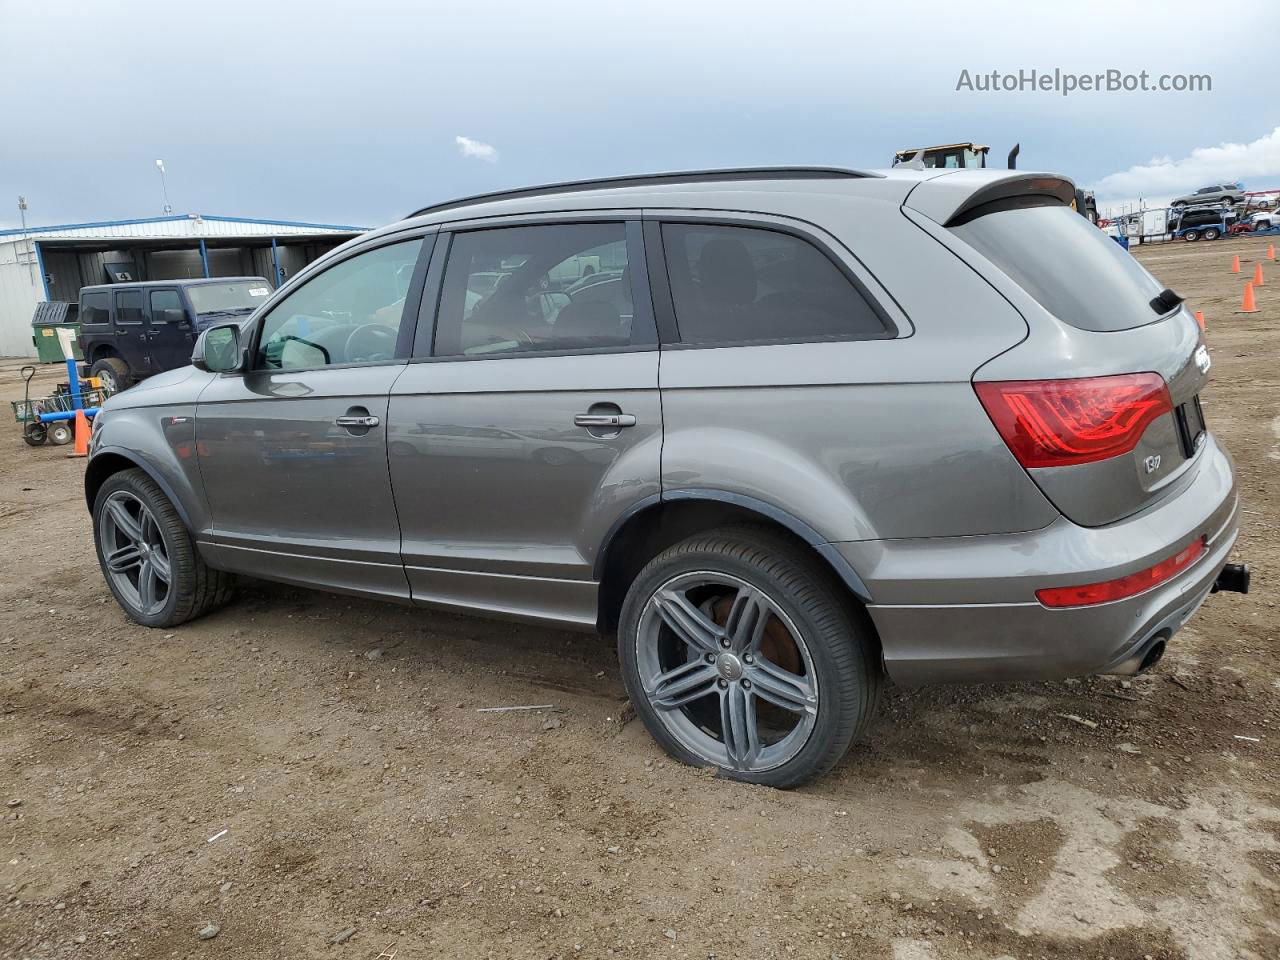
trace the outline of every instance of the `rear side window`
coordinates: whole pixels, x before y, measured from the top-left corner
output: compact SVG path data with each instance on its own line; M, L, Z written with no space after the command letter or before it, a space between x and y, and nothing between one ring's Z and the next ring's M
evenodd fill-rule
M81 325L105 324L109 322L109 296L107 292L85 293L81 299L80 317Z
M1055 317L1081 330L1111 332L1144 325L1159 319L1149 303L1164 288L1133 257L1088 220L1067 207L1056 204L997 210L977 217L951 229L1004 272Z
M758 342L873 339L889 337L894 334L847 277L822 251L802 238L772 230L732 226L667 223L662 228L668 272L680 341L687 344L737 344Z
M126 324L141 323L143 318L143 292L139 289L129 291L117 291L115 294L116 322Z
M560 224L471 231L455 234L450 247L438 310L434 352L435 356L501 356L553 350L558 351L625 347L632 344L633 310L624 223Z

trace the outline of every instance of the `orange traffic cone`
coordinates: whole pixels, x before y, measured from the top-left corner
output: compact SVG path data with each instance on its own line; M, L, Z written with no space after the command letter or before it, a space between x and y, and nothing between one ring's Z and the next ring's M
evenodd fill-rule
M1265 284L1261 262L1258 262L1255 267L1253 282L1255 286L1261 286Z
M1194 317L1200 329L1203 331L1205 330L1205 319L1202 311L1195 311Z
M1275 247L1274 243L1269 243L1266 256L1268 260L1276 261L1276 254Z
M1255 302L1254 287L1252 282L1246 282L1244 289L1242 304L1240 312L1246 313L1259 312Z
M88 452L90 433L90 427L88 419L82 409L77 409L75 417L74 440L74 452L68 455L71 458L87 457Z
M1235 255L1233 258L1230 272L1238 275L1241 271L1241 264L1239 255Z

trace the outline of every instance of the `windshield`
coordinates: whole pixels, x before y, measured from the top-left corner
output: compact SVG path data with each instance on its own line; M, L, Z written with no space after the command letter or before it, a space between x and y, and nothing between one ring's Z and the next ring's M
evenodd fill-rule
M1163 288L1131 255L1090 222L1064 205L1042 205L987 213L953 228L966 242L983 254L1057 318L1078 328L1095 331L1116 331L1144 325L1159 319L1149 303Z
M263 279L253 279L190 285L187 291L196 313L201 314L229 312L250 312L262 304L271 293L270 285Z

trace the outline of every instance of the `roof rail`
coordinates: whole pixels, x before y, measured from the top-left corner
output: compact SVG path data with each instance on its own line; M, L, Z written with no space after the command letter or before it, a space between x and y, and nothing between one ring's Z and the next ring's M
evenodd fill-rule
M815 166L732 168L644 174L555 183L480 194L448 201L422 208L409 215L415 217L446 210L486 202L601 189L709 181L725 182L732 181L757 180L857 178L883 178L883 174L847 168Z

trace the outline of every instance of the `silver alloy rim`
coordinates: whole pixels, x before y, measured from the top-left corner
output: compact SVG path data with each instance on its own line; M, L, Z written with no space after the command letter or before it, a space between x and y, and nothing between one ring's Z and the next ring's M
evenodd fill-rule
M119 594L138 615L152 615L162 610L168 599L172 581L172 569L164 542L153 514L141 500L127 492L117 491L109 496L104 503L99 518L100 543L108 576Z
M818 685L813 660L801 634L777 602L760 589L730 574L701 571L681 574L666 581L650 596L640 616L636 638L636 659L644 694L666 730L689 751L715 766L756 774L778 767L795 757L809 740L817 721ZM778 665L779 653L787 653L800 672Z

